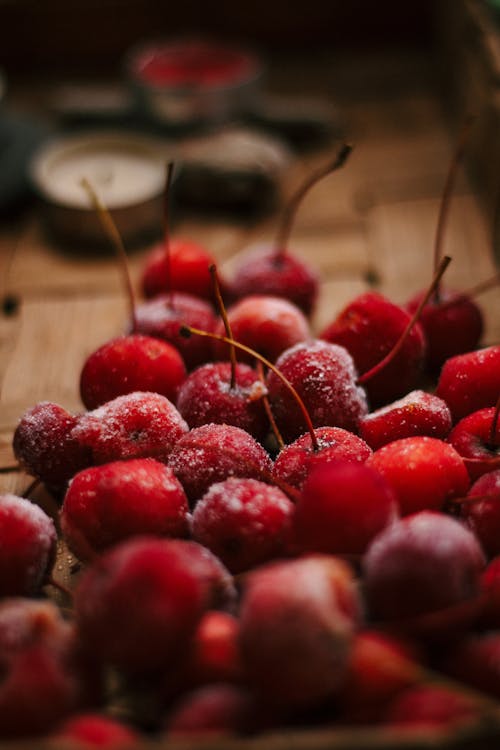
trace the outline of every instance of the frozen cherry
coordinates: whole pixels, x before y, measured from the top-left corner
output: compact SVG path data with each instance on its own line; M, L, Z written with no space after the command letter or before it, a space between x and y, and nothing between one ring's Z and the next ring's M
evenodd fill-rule
M243 665L249 682L259 697L269 705L292 710L313 707L339 690L347 671L355 628L360 617L360 604L354 580L349 566L339 559L328 556L312 556L291 561L272 563L249 574L246 578L241 610L240 643Z
M495 470L480 477L471 487L466 498L459 506L459 516L474 533L479 540L488 556L492 557L500 554L500 470Z
M178 392L177 406L180 413L192 429L209 423L228 424L245 430L258 440L263 440L268 431L268 420L261 400L266 390L255 370L245 363L237 363L234 369L235 380L232 384L232 365L228 362L206 363L189 374Z
M422 510L441 510L449 499L464 496L469 487L470 481L463 459L451 445L435 438L423 436L417 436L394 441L380 448L367 460L367 464L382 475L395 492L402 516Z
M436 395L443 399L449 407L455 422L473 412L496 404L500 391L500 346L492 346L475 351L455 356L447 360L443 366L436 389Z
M474 480L496 468L500 468L500 427L494 406L471 413L458 422L448 436L448 441L465 460L470 477Z
M133 334L111 340L92 353L87 359L82 370L80 381L80 391L82 400L87 409L93 409L119 396L136 391L149 391L159 393L175 402L178 390L186 375L185 365L179 352L171 345L165 341L139 334Z
M197 504L194 511L192 529L193 537L219 557L232 573L239 573L264 562L285 555L289 547L293 504L280 489L253 479L234 477L213 485Z
M246 431L228 424L207 424L193 429L179 440L169 456L168 463L181 483L192 505L205 494L212 484L223 481L231 476L248 477L264 481L272 472L272 463L266 451Z
M0 596L19 596L36 594L49 575L55 559L57 536L53 522L40 507L26 499L9 494L0 495Z
M282 448L275 461L272 471L274 477L297 489L301 489L309 473L318 465L339 460L346 460L356 462L365 462L372 452L368 445L360 438L351 432L338 427L319 427L314 430L317 446L313 446L311 434L307 433L298 438L292 443Z
M259 295L251 295L243 298L228 309L227 314L233 337L237 341L257 351L273 363L282 352L297 343L310 339L310 332L309 325L304 315L298 307L286 299L271 296ZM214 350L216 359L223 360L228 359L228 345L218 342L214 342ZM252 358L239 350L238 357L252 363ZM224 330L222 320L216 329L216 333L222 334Z
M164 294L169 290L185 293L211 301L212 290L210 276L208 270L210 265L214 264L214 258L204 247L195 241L182 238L170 239L168 250L163 242L153 248L146 260L141 279L141 287L145 297L149 298Z
M386 357L397 343L411 321L410 315L402 308L394 304L378 293L368 292L356 298L320 334L321 339L344 347L349 351L359 372L365 374ZM417 322L408 334L402 346L392 360L366 383L366 388L370 402L374 406L385 404L404 395L418 384L423 367L425 351L425 338L420 326Z
M360 435L371 448L375 450L395 440L413 436L428 436L440 439L445 439L450 431L452 426L451 414L447 405L443 400L432 394L419 390L415 390L398 400L364 416L361 420L359 429Z
M367 551L363 561L365 592L372 616L383 621L407 620L473 600L479 594L480 576L485 564L484 554L475 536L460 523L454 519L435 512L423 511L395 522L382 531L373 541Z
M22 417L15 431L13 441L13 450L22 467L30 474L41 480L49 490L58 495L64 491L69 480L73 475L91 463L91 453L72 434L72 430L78 423L79 417L71 415L62 407L50 402L40 402L26 412Z
M183 696L170 712L167 718L167 738L209 737L239 734L249 731L254 707L252 698L248 691L236 686L219 683L199 688Z
M91 453L92 465L133 458L152 457L165 462L175 443L188 431L188 427L175 407L167 398L159 394L146 392L135 392L117 398L82 416L71 434Z
M61 509L61 528L69 547L82 561L91 560L99 553L116 543L137 534L156 534L160 536L185 537L188 533L188 508L187 499L182 487L169 467L150 458L115 462L89 468L77 474L71 481Z
M292 384L301 397L310 415L311 419L315 427L332 426L341 427L348 430L357 431L360 419L368 410L364 389L356 384L357 373L351 356L343 347L317 340L309 343L300 343L287 350L278 358L276 365L281 372ZM302 412L281 379L272 370L267 376L269 398L276 421L285 440L294 440L305 432L307 426Z
M136 321L135 332L161 339L173 345L180 352L187 368L191 369L212 359L212 345L206 339L195 337L188 339L182 337L178 332L183 324L214 332L217 320L212 308L208 302L195 296L180 292L169 295L162 295L138 305L135 314Z
M77 625L84 641L92 645L96 653L102 660L121 668L128 672L156 672L173 663L185 652L201 618L213 598L212 583L199 566L199 557L195 551L193 567L191 550L193 543L147 537L136 537L117 545L96 560L84 573L75 592L75 612Z
M336 554L362 554L376 535L397 517L398 509L396 497L391 487L376 471L365 464L340 460L332 463L317 464L306 480L296 504L293 518L294 540L301 551L320 552Z

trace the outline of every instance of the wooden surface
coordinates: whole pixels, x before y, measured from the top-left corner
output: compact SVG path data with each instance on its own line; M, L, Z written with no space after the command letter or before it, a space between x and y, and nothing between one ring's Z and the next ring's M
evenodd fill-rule
M376 62L345 61L343 69L310 66L297 75L291 66L277 66L271 81L276 90L290 91L297 80L303 89L330 96L332 89L356 150L344 170L323 180L306 199L300 211L291 243L293 250L321 269L322 281L320 303L314 319L316 331L328 322L351 298L367 289L370 275L379 279L378 289L398 303L429 283L432 272L432 250L440 195L453 142L434 88L431 60L398 58ZM78 392L79 373L85 357L102 343L125 329L128 310L114 259L76 259L46 241L37 211L19 221L4 224L0 232L0 275L5 291L21 296L21 307L16 315L0 318L0 490L22 494L32 480L17 469L10 446L12 432L23 411L39 400L54 400L70 410L82 410ZM447 284L461 290L494 274L490 228L466 179L462 175L452 205L444 250L454 258L447 274ZM176 222L174 234L202 241L228 268L235 253L253 241L274 237L277 215L253 224L187 217ZM487 343L500 341L500 295L494 290L481 298L485 310ZM282 193L285 197L312 167L322 162L330 152L322 151L296 159L286 178ZM130 260L136 280L149 247L135 253ZM331 746L318 739L317 747ZM361 746L372 746L366 736Z

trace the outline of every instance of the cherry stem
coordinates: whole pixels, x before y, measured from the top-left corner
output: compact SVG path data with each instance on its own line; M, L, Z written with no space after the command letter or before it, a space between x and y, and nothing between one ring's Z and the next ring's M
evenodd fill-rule
M276 261L282 261L286 253L290 235L295 218L300 204L305 196L314 185L324 177L330 174L343 166L352 151L352 146L348 144L343 143L334 159L316 170L303 182L292 196L285 208L282 220L277 234L275 246L275 257Z
M441 261L435 276L428 290L422 299L403 332L393 347L385 357L372 368L358 378L357 383L363 384L370 380L389 364L397 355L403 346L407 338L417 322L423 309L435 291L446 269L451 261L451 257L445 256Z
M493 417L489 435L489 439L488 443L492 448L496 448L498 445L497 433L497 429L500 412L500 395L497 400Z
M180 335L188 338L192 334L203 336L232 345L238 349L247 353L262 363L276 374L287 388L298 405L302 413L311 437L311 442L314 452L319 451L319 445L309 413L302 399L292 384L281 372L276 366L255 350L241 343L223 336L189 326L182 325L179 330Z
M209 271L211 276L213 291L216 302L216 306L222 319L226 333L227 338L231 339L232 343L230 347L230 356L231 370L230 389L234 390L236 383L236 367L237 363L236 352L234 345L233 335L225 306L221 293L219 280L216 265L214 264L209 266Z
M174 309L174 302L172 284L172 270L170 246L170 231L169 210L171 199L171 187L173 176L174 166L174 162L170 161L167 165L163 209L164 246L165 247L167 278L167 286L169 305L170 309Z
M445 226L449 211L451 200L451 195L456 181L456 177L460 163L461 163L475 118L469 115L462 127L459 135L447 174L442 194L434 243L434 274L436 274L440 261L442 249ZM435 300L440 301L439 283L435 289Z
M262 396L265 411L267 416L273 433L277 442L280 451L284 448L285 444L276 422L270 406L269 400L267 395ZM259 378L264 385L265 383L264 372L262 362L258 361L257 368Z
M79 182L86 191L99 218L102 226L120 261L127 291L129 303L132 328L132 333L137 332L137 323L135 299L129 268L127 255L123 243L122 239L115 223L109 211L99 197L96 191L88 179L84 177Z

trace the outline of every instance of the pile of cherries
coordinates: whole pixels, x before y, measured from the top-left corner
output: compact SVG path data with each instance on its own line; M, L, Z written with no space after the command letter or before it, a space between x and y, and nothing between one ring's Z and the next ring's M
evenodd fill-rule
M14 451L22 467L44 484L61 506L54 520L28 499L4 494L0 502L0 737L42 736L108 747L132 746L142 738L262 733L288 727L361 725L448 728L495 723L500 687L500 345L479 349L482 313L469 296L442 290L437 279L422 310L412 318L417 302L402 307L371 291L355 299L315 338L308 322L318 291L318 276L288 251L281 232L281 242L243 254L233 277L219 282L210 253L188 240L167 240L148 259L141 282L146 301L134 307L129 333L110 341L89 356L81 371L81 397L87 411L73 416L56 403L40 402L22 416L14 436ZM63 611L48 599L59 533L81 564ZM342 165L349 152L345 146L322 175ZM437 387L422 390L437 375ZM231 302L226 314L221 297Z

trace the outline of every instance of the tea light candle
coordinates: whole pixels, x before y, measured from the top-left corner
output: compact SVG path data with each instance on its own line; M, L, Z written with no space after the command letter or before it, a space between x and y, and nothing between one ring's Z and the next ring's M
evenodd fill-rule
M161 224L161 197L164 187L166 161L172 158L172 150L164 142L133 134L100 132L58 139L46 145L36 154L32 166L32 176L35 187L50 210L49 219L55 230L62 229L65 235L71 235L71 220L75 225L75 231L88 235L82 239L95 238L102 239L98 224L85 228L82 218L89 219L95 214L87 193L80 183L84 177L90 182L107 208L113 211L120 229L128 235L154 229L151 222L158 221L158 229ZM126 220L120 217L126 210Z

